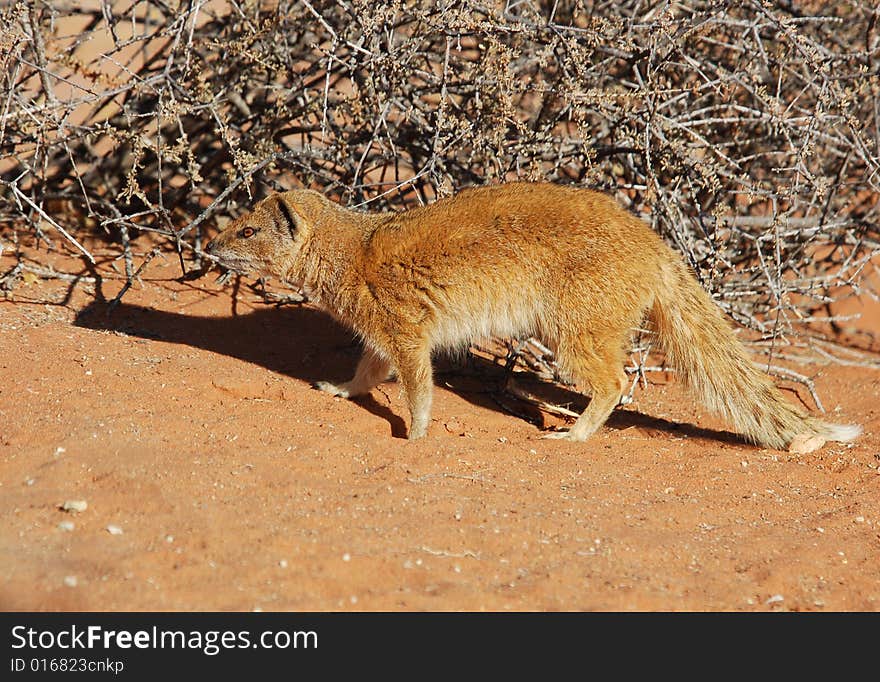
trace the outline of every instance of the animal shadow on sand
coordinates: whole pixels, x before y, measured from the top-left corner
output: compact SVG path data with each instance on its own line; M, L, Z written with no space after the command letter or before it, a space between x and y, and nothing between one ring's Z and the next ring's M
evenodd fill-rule
M356 337L326 314L307 306L272 307L230 317L207 317L169 312L122 302L112 310L106 302L95 302L82 309L76 316L75 325L85 328L120 332L129 336L190 346L232 357L309 384L322 380L341 382L351 378L362 349ZM505 371L496 364L472 354L466 354L461 358L439 357L435 359L435 381L476 406L501 412L539 425L544 421L538 408L504 391ZM649 416L631 409L614 411L605 426L620 430L633 428L741 445L746 442L736 434ZM581 412L589 400L582 394L540 381L528 381L525 387L545 401ZM352 401L389 423L393 437L406 438L406 421L370 394Z

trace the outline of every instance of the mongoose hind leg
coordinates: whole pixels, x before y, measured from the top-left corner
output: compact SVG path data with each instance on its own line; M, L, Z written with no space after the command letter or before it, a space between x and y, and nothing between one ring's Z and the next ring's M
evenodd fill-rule
M322 391L345 398L351 398L368 393L381 382L388 378L390 371L390 362L369 348L365 348L355 372L355 376L349 381L339 385L324 381L316 382L313 386Z
M587 336L571 344L561 344L557 356L561 368L577 382L587 384L591 389L592 396L587 407L570 428L566 431L551 432L542 437L548 439L563 439L572 441L583 442L595 433L605 422L613 410L619 403L627 388L626 376L623 370L623 359L619 344L596 346L595 340Z

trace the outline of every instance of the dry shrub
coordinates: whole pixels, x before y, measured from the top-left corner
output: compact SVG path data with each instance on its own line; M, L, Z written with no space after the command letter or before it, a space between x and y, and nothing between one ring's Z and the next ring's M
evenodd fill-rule
M185 270L198 265L202 231L220 217L238 213L272 190L294 186L316 187L344 203L374 209L399 209L473 185L520 178L578 184L609 190L680 250L724 310L764 339L798 345L829 327L831 302L860 293L860 276L878 247L880 21L872 2L772 0L669 2L536 2L305 0L296 2L143 0L74 2L32 0L3 7L0 125L1 216L5 236L23 231L68 242L89 258L84 242L99 237L125 253L129 281L135 274L130 241L141 231L159 232L179 251Z

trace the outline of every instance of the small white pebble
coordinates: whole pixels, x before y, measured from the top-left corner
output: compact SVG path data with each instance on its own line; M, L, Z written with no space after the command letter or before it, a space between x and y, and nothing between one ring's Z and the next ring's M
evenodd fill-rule
M57 457L66 452L66 448L62 446L58 446L53 454Z
M69 512L84 512L88 507L88 503L84 500L67 500L61 506L62 510Z
M359 601L358 600L357 596L353 595L349 599L351 604L355 604Z
M343 553L342 560L345 562L349 562L351 558L350 554L346 553L344 555Z
M864 523L865 521L865 517L863 516L856 516L854 520L855 523Z
M58 524L58 528L63 531L73 531L75 528L75 524L71 521L63 521Z
M107 532L113 535L119 535L123 534L122 528L116 525L111 524L106 527Z
M165 541L168 543L172 543L174 542L174 538L172 535L168 535L165 537Z
M783 595L777 594L773 595L766 600L765 604L770 604L782 602L784 599Z
M78 583L76 576L70 575L64 577L63 581L66 586L71 587L76 587Z
M823 527L816 527L816 531L820 533L824 533L825 531Z
M287 568L288 564L287 560L282 559L282 560L279 561L279 566L282 568Z

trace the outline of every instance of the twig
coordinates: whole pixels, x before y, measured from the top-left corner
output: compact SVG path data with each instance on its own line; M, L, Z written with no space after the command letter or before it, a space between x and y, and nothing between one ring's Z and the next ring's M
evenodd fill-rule
M16 184L12 182L0 181L14 192L15 196L25 202L53 227L78 250L87 258L90 263L95 264L96 262L94 258L88 250L79 243L79 242L26 195L20 191Z
M128 278L126 282L118 294L108 303L107 311L108 316L113 311L130 288L135 280L138 279L146 267L161 251L157 246L146 256L144 260L132 276Z

